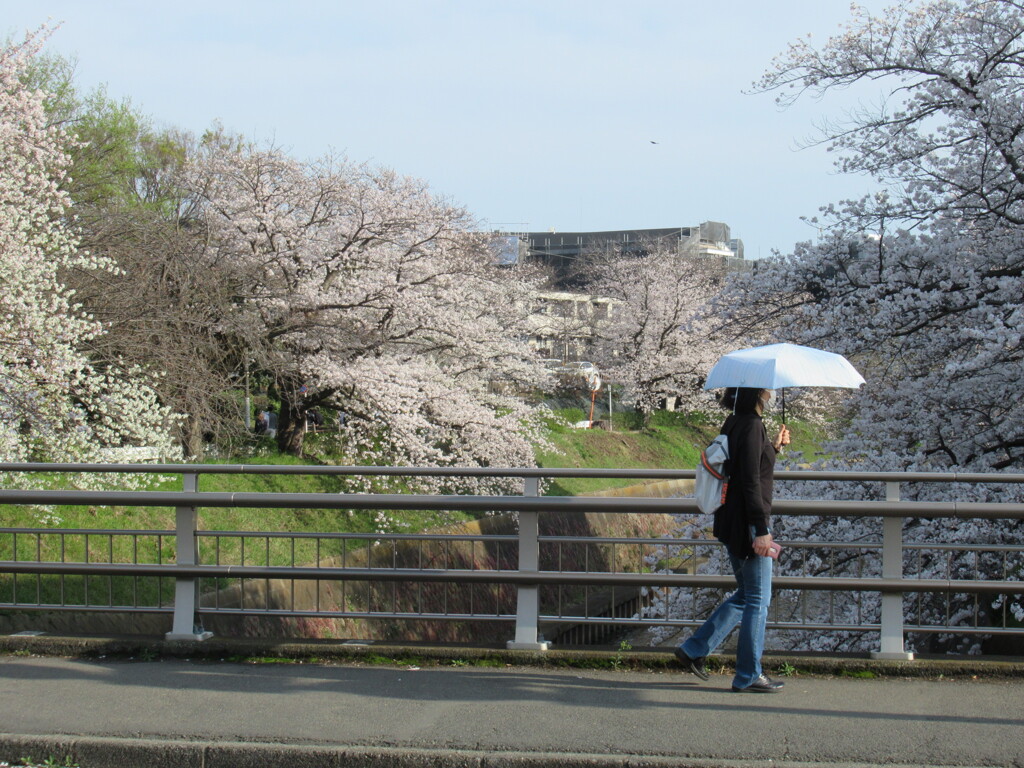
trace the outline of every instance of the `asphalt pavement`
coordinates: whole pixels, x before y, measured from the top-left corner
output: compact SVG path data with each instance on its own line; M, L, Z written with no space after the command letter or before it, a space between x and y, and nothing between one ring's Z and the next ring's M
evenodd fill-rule
M0 762L30 756L37 760L70 758L82 768L221 768L245 766L487 767L594 766L876 766L1024 766L1024 692L1018 679L857 679L823 676L790 676L781 694L732 693L729 674L714 674L707 683L674 669L640 671L559 669L541 667L373 666L346 664L259 664L179 658L145 661L116 658L82 659L27 655L0 655Z

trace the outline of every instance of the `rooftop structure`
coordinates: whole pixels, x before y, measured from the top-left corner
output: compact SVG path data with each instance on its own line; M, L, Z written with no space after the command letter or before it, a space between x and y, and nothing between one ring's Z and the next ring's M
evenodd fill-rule
M592 232L535 232L507 233L509 246L513 245L512 238L518 238L518 253L511 247L505 249L502 256L506 264L519 259L526 259L542 263L554 269L556 287L574 287L585 281L588 260L596 256L611 253L626 257L642 257L655 249L674 249L683 257L720 258L729 269L747 269L741 240L732 238L728 224L708 221L694 227L600 231Z

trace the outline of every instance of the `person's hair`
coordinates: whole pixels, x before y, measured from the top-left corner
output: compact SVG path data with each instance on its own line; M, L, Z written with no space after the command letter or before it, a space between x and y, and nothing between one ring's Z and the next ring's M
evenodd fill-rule
M763 390L762 388L734 387L725 390L720 400L722 406L737 413L756 413L756 407L759 401L760 394Z

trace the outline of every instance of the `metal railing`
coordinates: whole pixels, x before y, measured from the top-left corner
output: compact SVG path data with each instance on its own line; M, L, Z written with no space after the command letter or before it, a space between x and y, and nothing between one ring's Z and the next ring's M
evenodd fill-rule
M699 616L646 615L643 608L668 589L731 589L732 574L699 572L717 543L704 538L541 535L540 524L547 516L586 513L699 515L693 498L541 496L540 480L568 477L675 480L693 479L693 470L466 469L221 465L98 465L0 464L0 473L131 473L181 477L181 491L0 489L0 505L79 505L175 509L174 530L63 529L58 527L0 528L0 610L81 610L172 614L169 639L196 640L208 637L202 618L229 615L436 621L515 622L511 648L545 649L542 627L583 626L694 625ZM906 658L905 632L1024 634L1024 629L1004 613L1001 625L971 621L905 625L904 596L969 594L979 601L1022 594L1024 546L938 541L927 549L977 553L976 558L1003 558L1000 579L980 567L971 579L952 573L941 579L907 576L906 558L926 545L903 545L903 521L921 518L1024 520L1024 503L901 502L900 487L906 483L1022 484L1024 475L794 471L775 474L780 481L840 480L885 484L885 501L775 501L776 516L856 517L881 518L882 538L875 542L785 542L795 552L805 549L855 549L880 565L874 573L854 575L796 575L782 571L772 579L776 590L794 592L788 616L773 615L770 628L879 632L879 657ZM221 508L296 510L451 510L482 515L518 513L518 529L508 533L408 534L199 530L200 511ZM343 493L243 493L199 491L200 475L273 474L402 477L520 478L523 495L486 495ZM820 615L824 599L808 613L806 595L881 594L879 615L837 621Z

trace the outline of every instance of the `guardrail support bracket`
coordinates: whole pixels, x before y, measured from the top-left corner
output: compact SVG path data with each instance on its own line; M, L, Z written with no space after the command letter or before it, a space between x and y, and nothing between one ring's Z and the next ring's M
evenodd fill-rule
M903 592L889 593L884 592L881 596L881 623L880 650L870 654L872 659L885 660L913 660L915 654L905 651L904 637ZM885 517L883 521L882 576L886 578L903 578L903 517ZM900 484L896 482L886 482L886 501L900 501Z
M195 578L177 577L175 581L175 598L172 630L164 635L167 641L202 641L213 637L213 633L204 630L197 612L199 604L198 594L199 580ZM195 506L178 506L176 510L176 561L178 565L196 565L199 559L198 544L196 534L198 514ZM198 488L198 474L186 472L183 476L183 492L196 492Z
M523 584L518 586L517 595L517 613L514 639L507 642L507 649L512 650L523 650L546 651L550 645L538 634L539 616L539 586ZM519 544L518 565L519 571L537 571L539 564L539 513L535 511L522 511L518 515L519 531ZM539 483L537 478L525 478L524 496L539 496Z

